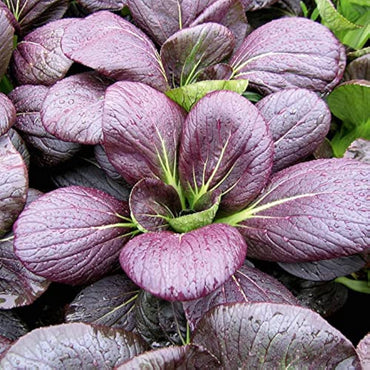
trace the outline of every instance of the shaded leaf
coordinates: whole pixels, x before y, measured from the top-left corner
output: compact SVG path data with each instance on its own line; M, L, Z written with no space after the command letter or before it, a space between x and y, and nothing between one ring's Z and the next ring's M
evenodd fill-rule
M14 221L15 221L25 204L28 187L28 172L25 164L21 156L15 148L7 135L0 137L0 210L0 237L10 230Z
M247 247L243 239L236 229L224 224L214 224L183 234L177 234L167 231L143 234L135 237L126 244L120 255L120 263L127 275L138 285L152 294L170 301L178 300L183 301L199 298L211 292L227 280L244 261Z
M366 198L368 192L369 172L369 165L354 160L336 159L322 159L298 164L275 174L266 188L254 204L243 216L249 214L240 225L240 231L250 240L249 256L265 260L270 260L282 262L298 262L315 261L351 255L367 250L369 245L369 235L367 231L370 207Z
M119 16L107 11L100 11L82 19L75 19L73 23L67 28L62 40L62 49L65 54L73 60L96 70L106 76L118 80L129 80L145 83L159 90L163 91L167 90L168 86L158 54L150 39L141 31L132 24Z
M4 4L0 2L0 81L7 69L13 50L13 44L14 28L12 24L12 16L8 8Z
M362 339L361 339L356 348L356 350L361 362L362 368L365 369L370 366L370 334L368 334Z
M221 207L227 211L240 209L246 206L261 190L266 182L271 170L273 152L272 141L268 133L265 121L253 104L236 93L227 91L219 91L208 94L197 103L187 116L183 130L179 156L179 170L181 183L188 197L191 208L195 206L203 194L217 190L222 193Z
M17 48L13 51L13 58L11 67L15 78L19 85L30 84L34 84L51 85L65 76L73 62L65 56L61 49L60 43L66 26L73 21L70 19L63 19L51 22L37 29L25 36L23 40L17 44Z
M301 307L283 304L271 303L259 303L245 304L237 303L230 305L222 305L213 309L204 316L194 333L192 342L205 348L219 360L222 368L256 368L260 367L281 368L295 367L330 368L340 367L347 368L352 367L359 368L359 361L352 343L337 330L326 322L322 317L310 310Z
M15 253L25 266L31 271L50 280L73 285L88 283L92 280L96 280L111 271L122 247L128 239L129 223L121 219L128 216L127 205L105 193L95 189L73 186L54 190L44 195L25 209L19 217L14 227L15 241Z
M128 0L78 0L78 3L86 9L91 12L95 12L101 10L120 11L123 7L127 5Z
M227 90L234 91L240 94L244 92L248 85L248 81L244 80L235 81L219 80L209 80L205 81L202 81L169 90L165 93L169 97L188 111L189 111L196 102L203 97L208 93L212 91L221 90Z
M136 298L139 292L139 288L134 285L125 275L113 275L104 278L92 284L81 290L67 308L66 317L66 322L82 322L124 329L128 331L132 331L136 325L134 309L136 304Z
M351 80L370 80L370 53L369 53L357 58L347 65L344 75L344 79L348 81Z
M199 72L210 65L220 62L228 56L232 51L234 47L234 38L231 32L225 27L216 23L208 23L180 30L167 39L162 46L160 53L167 76L168 80L181 86L187 85L196 82Z
M14 123L16 119L16 113L15 108L10 99L4 94L0 92L0 136L4 135L11 127Z
M186 112L162 93L144 84L122 81L114 84L107 89L104 102L103 132L104 138L103 145L109 160L129 184L133 184L145 177L158 178L168 184L175 185L176 157L179 138Z
M9 340L14 341L20 337L26 334L28 330L24 322L20 318L20 317L11 310L0 310L0 336Z
M287 89L269 95L259 101L256 105L263 117L265 118L274 142L274 154L273 173L295 163L313 153L316 148L321 144L329 131L331 120L331 114L325 102L321 99L315 93L305 89Z
M236 51L230 62L234 70L234 79L248 79L251 87L255 88L265 94L271 93L283 89L295 87L300 87L322 93L330 92L339 82L344 72L346 58L344 48L329 30L324 26L308 19L297 17L290 17L274 20L260 27L248 35L241 47Z
M82 323L70 323L36 329L19 339L8 351L5 356L1 359L0 364L2 368L10 368L19 367L28 368L42 365L44 369L63 368L112 368L118 363L131 358L140 353L145 351L146 347L142 340L136 335L122 330L105 327L97 327Z
M112 81L102 77L95 72L88 72L80 74L73 75L58 82L49 89L43 102L40 113L43 125L48 132L62 140L74 142L82 144L98 144L102 139L102 123L104 96L106 88L110 85Z
M343 156L345 158L351 159L355 159L363 162L370 163L370 140L358 139L357 139L349 146Z
M185 314L193 331L201 318L212 308L220 304L241 302L239 303L263 302L284 303L298 305L298 301L294 297L291 292L287 289L277 280L271 276L257 269L244 264L220 287L204 297L194 301L184 302L184 306Z

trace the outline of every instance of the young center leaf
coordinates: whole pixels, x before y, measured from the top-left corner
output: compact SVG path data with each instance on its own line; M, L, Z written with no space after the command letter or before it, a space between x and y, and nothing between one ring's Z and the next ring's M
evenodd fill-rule
M74 285L87 283L92 280L96 280L112 270L118 258L119 252L129 237L131 224L128 220L128 208L126 204L99 190L75 186L64 188L59 188L44 195L29 205L19 217L14 227L15 240L14 244L16 255L29 270L50 280Z
M249 256L261 259L282 262L298 262L315 261L351 255L368 250L370 244L368 228L369 215L370 210L368 197L369 181L369 164L353 160L339 159L323 159L298 164L276 173L271 179L268 185L250 208L229 217L230 224L235 224L238 218L241 222L239 230L250 241ZM219 222L228 222L225 218Z
M234 70L234 79L248 79L251 87L258 89L261 93L268 94L283 89L295 87L300 87L322 93L330 92L339 82L343 74L346 60L344 48L330 31L324 26L308 19L297 17L287 17L280 19L274 20L258 28L247 37L240 48L236 51L230 62Z
M227 225L216 225L212 224L183 234L178 234L167 231L148 233L137 236L127 243L120 255L120 263L125 272L138 286L163 299L171 301L196 299L208 294L227 280L244 261L247 247L244 240L236 229Z
M190 203L190 208L196 209L197 203L205 194L216 190L222 193L221 207L227 211L241 209L256 197L266 183L271 170L273 151L273 143L264 120L252 103L234 92L226 91L218 91L208 94L197 103L189 113L184 125L179 155L179 171L181 183L186 193Z

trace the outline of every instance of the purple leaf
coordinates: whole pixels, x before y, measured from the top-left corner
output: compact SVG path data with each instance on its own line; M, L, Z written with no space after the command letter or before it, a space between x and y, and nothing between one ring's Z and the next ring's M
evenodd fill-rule
M51 22L35 30L27 35L17 46L13 54L13 62L11 66L15 78L19 85L30 84L34 84L51 85L65 76L73 62L65 56L61 49L60 43L66 27L72 22L72 19L63 19Z
M2 336L0 336L0 355L1 355L9 349L12 344L12 341L9 339Z
M105 193L95 189L79 187L60 188L44 195L25 209L19 217L14 227L16 255L29 270L50 280L73 285L84 284L100 278L112 269L122 247L128 239L129 224L123 222L122 217L128 217L127 205Z
M16 111L14 106L10 99L4 94L0 92L0 136L4 135L13 125L16 119Z
M263 118L255 107L246 99L233 92L227 91L220 91L208 94L197 103L189 113L184 125L179 157L179 168L181 184L191 199L191 203L196 204L199 198L203 193L217 189L225 194L222 198L221 205L226 211L241 209L257 196L267 181L272 166L273 144Z
M213 64L220 62L228 56L233 51L235 41L232 33L225 27L216 23L207 23L192 27L180 30L166 40L161 49L160 53L167 76L169 81L173 81L181 86L190 84L196 81L197 77L201 70Z
M62 49L67 56L73 60L94 69L108 77L119 80L129 80L145 83L159 90L164 91L168 89L168 85L164 73L162 65L157 52L151 40L141 31L129 22L117 15L106 11L99 11L83 19L75 19L73 23L67 28L62 40Z
M327 281L332 280L338 277L348 275L358 271L364 267L366 263L362 257L358 255L343 257L312 262L294 263L279 263L280 267L291 274L307 280L316 281Z
M12 23L13 17L8 8L4 4L0 2L0 80L6 72L13 50L13 44L14 28Z
M361 362L362 368L365 369L369 367L370 367L370 333L369 333L362 339L360 341L357 346L356 350Z
M58 82L48 90L40 111L42 123L47 131L61 140L75 142L82 144L98 144L102 139L102 125L104 94L106 89L111 83L111 81L102 77L95 72L88 72L80 74L73 75Z
M113 275L104 278L84 288L75 298L68 307L66 314L66 322L82 322L108 326L115 328L120 328L131 332L135 326L135 317L134 308L136 304L136 298L139 292L139 288L133 284L125 275Z
M159 178L168 183L175 175L175 167L178 142L185 116L184 110L162 93L144 84L122 81L114 84L108 88L105 95L103 124L104 146L107 156L113 165L129 184L134 184L144 177Z
M347 149L343 157L346 158L351 159L355 159L366 163L370 163L370 140L367 140L359 138L352 142L352 143Z
M344 75L344 79L345 81L354 80L370 80L370 55L369 53L357 58L347 65Z
M45 368L111 368L123 361L129 359L146 350L145 343L136 335L122 330L105 327L99 327L81 323L70 323L36 329L16 341L1 360L0 365L3 368L32 368L41 364Z
M26 334L28 330L25 324L16 313L12 310L0 310L0 336L4 338L11 339L9 340L14 341L20 337Z
M338 159L324 159L302 163L288 168L275 174L266 188L251 208L246 212L250 215L241 223L239 231L250 241L249 256L265 260L284 262L298 262L315 261L351 255L367 250L370 244L369 234L366 230L368 224L370 208L366 199L369 185L369 165L354 160Z
M274 150L274 157L273 172L275 172L297 162L312 153L322 143L330 128L331 116L329 109L323 100L318 97L315 93L305 89L290 89L283 90L267 96L256 104L257 107L267 123L275 145Z
M238 303L236 304L218 306L206 314L199 324L193 336L193 343L206 349L220 361L222 368L287 368L291 367L306 368L359 368L359 361L354 348L350 341L337 330L326 322L322 317L310 310L300 307L290 305L273 303L260 303L244 304Z
M242 45L236 52L230 62L234 70L234 79L248 79L251 86L266 94L293 87L300 87L322 93L330 92L339 82L344 72L346 58L344 48L334 36L329 29L319 23L304 18L290 17L272 21L258 28L247 37Z
M39 165L53 166L72 158L75 153L80 149L80 145L73 143L63 141L48 133L45 129L41 122L40 112L42 103L45 98L49 88L41 85L25 85L15 88L9 95L17 111L17 118L14 126L21 134L31 151L33 151L33 158Z
M220 287L204 297L194 301L184 302L184 309L191 328L193 331L201 318L212 308L218 305L228 303L242 303L263 302L282 303L298 305L298 301L294 297L290 291L286 288L277 280L271 276L262 272L255 268L243 265Z
M26 166L27 170L29 170L31 157L25 142L18 132L13 128L11 128L7 133L13 145L22 157L23 160Z
M62 18L68 7L68 0L8 0L12 9L16 9L15 14L20 26L22 35L26 34L31 30L58 19Z
M176 191L172 186L164 184L162 181L147 178L140 181L134 186L131 192L129 203L132 216L138 224L138 228L141 228L146 231L160 231L168 228L168 223L167 218L174 218L181 210L181 203L178 195Z
M149 292L163 299L173 301L177 300L184 301L199 298L211 292L226 281L244 261L247 247L243 239L235 228L222 224L212 224L184 234L177 234L167 231L148 233L137 236L128 242L120 254L120 264L130 278L138 285Z
M7 135L0 137L0 221L0 237L10 230L13 223L25 205L28 187L28 172L25 164L21 156L14 147Z
M255 11L261 9L269 7L278 1L279 0L241 0L244 2L245 10L249 12Z
M127 5L128 0L78 0L78 3L87 10L91 12L96 12L100 10L120 11L123 7Z

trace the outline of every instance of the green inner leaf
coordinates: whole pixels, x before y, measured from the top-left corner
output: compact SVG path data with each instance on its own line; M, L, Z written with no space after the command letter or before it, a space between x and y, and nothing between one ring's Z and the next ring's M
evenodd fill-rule
M212 91L225 90L233 91L242 94L246 89L248 85L248 80L208 80L206 81L202 81L191 84L177 88L169 90L166 93L167 96L188 111L189 111L196 102L203 97L208 93Z

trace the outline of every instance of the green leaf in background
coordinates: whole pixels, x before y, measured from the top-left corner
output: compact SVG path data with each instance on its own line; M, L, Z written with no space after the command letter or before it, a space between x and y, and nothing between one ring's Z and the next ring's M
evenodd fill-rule
M13 85L12 84L6 75L5 74L1 80L0 78L0 92L6 94L10 93L13 89Z
M335 157L341 157L347 148L355 139L359 138L370 139L370 82L363 80L352 80L337 86L328 97L327 102L332 113L342 121L342 125L331 141Z
M242 94L246 89L248 85L248 80L207 80L198 82L192 84L169 90L166 93L167 96L180 105L185 109L189 111L196 102L208 93L212 91L223 90L228 90L236 92Z

